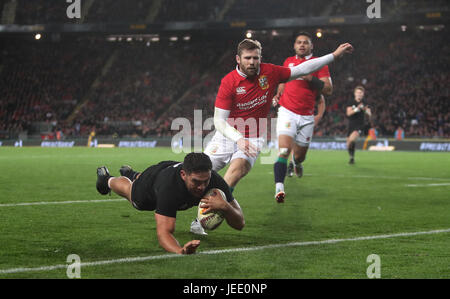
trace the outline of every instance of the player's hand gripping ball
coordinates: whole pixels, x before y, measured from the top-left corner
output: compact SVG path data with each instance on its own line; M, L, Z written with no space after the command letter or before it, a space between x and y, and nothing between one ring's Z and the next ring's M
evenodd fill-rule
M204 229L209 230L213 230L217 228L224 220L224 214L220 211L211 211L205 214L204 211L208 209L202 207L202 203L199 203L198 209L198 213L197 218L200 223ZM218 197L222 200L226 201L226 196L222 190L216 188L212 188L205 194L204 198L209 198L213 197L214 198Z

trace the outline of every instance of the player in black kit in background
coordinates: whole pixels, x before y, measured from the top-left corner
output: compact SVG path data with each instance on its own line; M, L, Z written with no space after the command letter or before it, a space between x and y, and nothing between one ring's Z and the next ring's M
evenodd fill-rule
M181 247L174 237L176 214L178 210L185 210L198 205L202 201L202 207L208 208L205 213L212 211L222 211L228 224L235 229L242 230L245 224L243 213L238 203L232 196L228 185L218 173L212 170L212 164L210 158L205 153L190 153L185 157L183 162L163 161L158 164L151 166L141 173L134 171L130 166L122 166L120 172L122 176L114 177L110 175L108 170L105 166L97 168L97 191L104 195L112 191L125 198L138 210L155 211L156 229L159 243L166 251L181 254L194 254L201 240L192 240ZM218 197L202 198L210 188L218 188L225 193L227 201L223 201Z
M366 113L371 118L371 111L369 107L364 103L364 99L365 89L361 86L357 86L354 90L354 99L347 103L346 108L346 114L349 119L347 139L347 149L349 153L350 157L349 163L354 165L355 146L355 142L358 137L364 133L364 118Z

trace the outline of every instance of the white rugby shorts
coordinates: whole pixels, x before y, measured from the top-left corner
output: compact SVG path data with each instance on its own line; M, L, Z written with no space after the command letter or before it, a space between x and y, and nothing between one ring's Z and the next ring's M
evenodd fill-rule
M204 151L211 159L214 171L218 171L225 167L229 163L233 160L237 158L242 158L248 161L253 168L253 166L260 152L259 150L257 157L249 157L243 152L239 149L236 143L226 137L218 131L216 131L210 142L207 145ZM257 138L246 138L252 143L260 149L261 149L264 143L264 137L259 137Z
M277 123L276 129L278 138L281 135L288 135L294 139L295 143L303 147L308 147L311 141L313 135L314 129L314 115L299 115L281 106L280 106L278 110Z

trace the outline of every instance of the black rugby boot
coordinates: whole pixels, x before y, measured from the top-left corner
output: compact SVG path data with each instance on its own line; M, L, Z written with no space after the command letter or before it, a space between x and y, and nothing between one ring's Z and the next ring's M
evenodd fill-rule
M109 173L108 169L104 166L97 168L97 178L96 187L98 192L103 195L110 194L111 194L111 190L108 186L108 181L111 176Z

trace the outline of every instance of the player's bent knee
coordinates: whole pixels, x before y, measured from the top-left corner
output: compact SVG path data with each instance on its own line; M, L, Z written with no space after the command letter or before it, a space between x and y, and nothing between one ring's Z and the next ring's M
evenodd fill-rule
M110 187L114 192L123 197L128 199L128 201L131 197L132 183L127 177L120 176L122 177L115 177L110 180Z
M306 155L301 155L303 156L298 156L294 157L294 160L296 164L303 163L306 159Z

